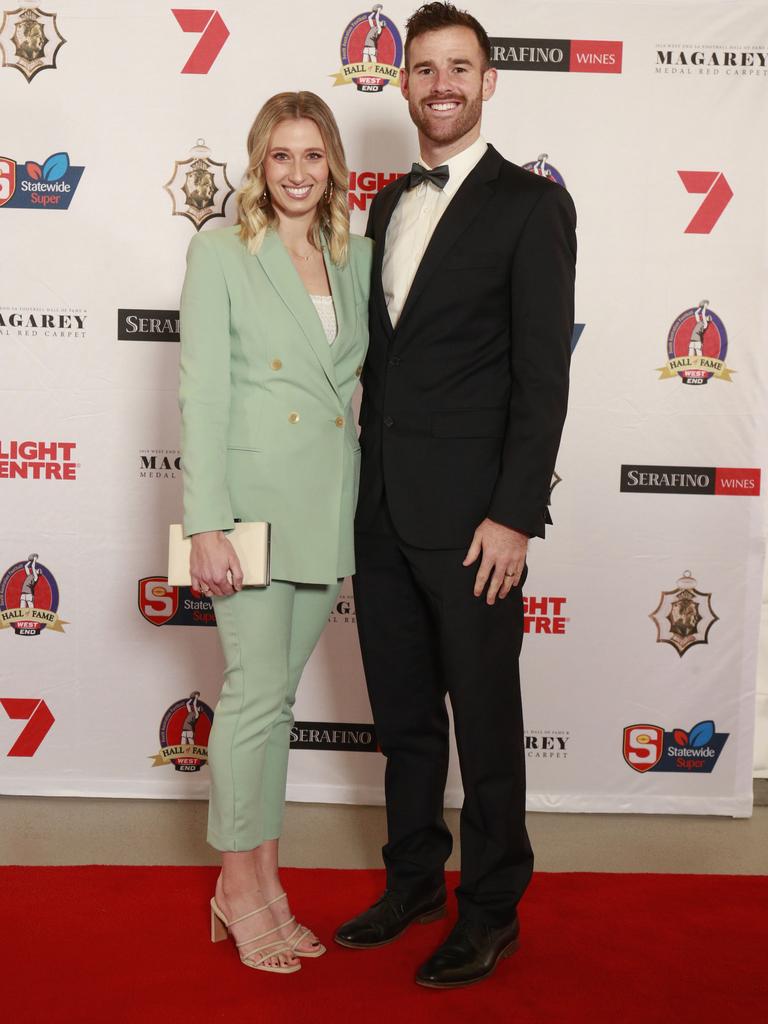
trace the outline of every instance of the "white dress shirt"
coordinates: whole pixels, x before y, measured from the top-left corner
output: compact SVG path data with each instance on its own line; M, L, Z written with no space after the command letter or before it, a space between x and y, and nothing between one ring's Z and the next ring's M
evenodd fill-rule
M393 327L397 324L418 268L437 224L464 180L486 152L487 144L481 136L467 148L447 161L449 179L442 190L430 181L423 182L414 188L403 192L390 220L386 235L382 272L382 282L387 307ZM419 163L432 170L421 157Z

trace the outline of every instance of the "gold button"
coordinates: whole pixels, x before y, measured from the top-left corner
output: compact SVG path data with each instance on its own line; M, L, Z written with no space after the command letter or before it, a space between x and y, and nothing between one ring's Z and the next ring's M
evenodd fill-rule
M355 371L355 376L360 377L362 372L362 366L358 366Z
M295 424L299 422L300 418L299 413L295 412L290 412L288 419L290 423Z
M281 369L283 364L281 360L275 357L270 364L272 370L276 371Z
M335 421L335 425L341 429L344 425L345 421L343 417L342 416L338 416Z

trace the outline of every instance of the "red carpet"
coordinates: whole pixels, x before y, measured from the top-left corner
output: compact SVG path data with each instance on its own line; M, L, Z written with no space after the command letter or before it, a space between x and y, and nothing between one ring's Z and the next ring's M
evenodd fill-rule
M447 933L449 922L413 927L401 940L375 951L347 951L329 942L335 924L366 906L380 891L382 872L284 870L283 878L298 916L313 926L330 947L325 958L304 961L302 971L292 976L272 976L240 966L231 943L209 944L207 906L216 876L213 868L0 868L3 895L0 1018L6 1024L188 1024L225 1021L231 1024L316 1024L442 1022L577 1024L585 1022L628 1024L685 1023L699 1019L730 1024L765 1019L768 994L765 966L768 877L588 874L538 874L523 904L521 951L501 964L492 978L468 989L436 991L419 988L411 981L415 967Z

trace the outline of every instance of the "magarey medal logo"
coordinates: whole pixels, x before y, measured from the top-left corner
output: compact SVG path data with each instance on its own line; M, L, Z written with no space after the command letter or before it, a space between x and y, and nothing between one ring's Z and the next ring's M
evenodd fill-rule
M522 165L523 169L554 182L565 188L565 183L564 179L556 167L548 162L548 153L541 153L535 161L531 161Z
M186 159L174 162L174 171L164 187L171 197L173 205L173 215L187 217L198 231L210 219L224 216L226 203L235 190L227 178L226 163L214 161L204 139L199 138Z
M48 627L54 632L64 632L63 627L67 622L59 618L57 612L59 604L59 588L51 571L38 560L37 552L31 554L23 561L19 561L6 570L0 582L0 629L12 628L16 636L38 636Z
M725 364L728 342L727 332L722 319L710 307L709 300L704 299L697 306L685 310L676 318L670 329L667 340L667 364L656 369L660 372L659 380L679 377L684 385L703 385L713 378L731 382L734 370Z
M66 41L59 31L56 23L57 15L45 12L36 7L21 7L5 13L0 31L0 51L2 55L4 67L13 67L20 71L29 83L42 70L55 68L58 51Z
M719 617L713 611L711 600L713 594L697 590L695 581L690 572L686 570L674 590L662 592L658 606L648 615L655 623L657 630L657 642L672 645L681 657L697 644L707 644L709 632Z
M351 20L344 31L340 46L341 67L333 76L334 86L354 83L359 92L380 93L389 82L397 84L403 56L403 46L399 31L392 20L383 14L383 4L375 4L371 10L360 13Z
M153 767L164 766L172 763L176 771L185 772L198 772L208 761L208 742L214 715L212 709L200 699L200 691L193 691L188 697L177 701L168 708L163 716L159 731L160 751L153 756Z

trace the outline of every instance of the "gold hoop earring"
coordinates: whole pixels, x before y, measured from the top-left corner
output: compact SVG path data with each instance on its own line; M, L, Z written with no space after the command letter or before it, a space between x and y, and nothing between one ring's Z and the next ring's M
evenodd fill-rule
M266 188L262 194L259 198L257 204L261 208L265 207L269 202L269 197Z

